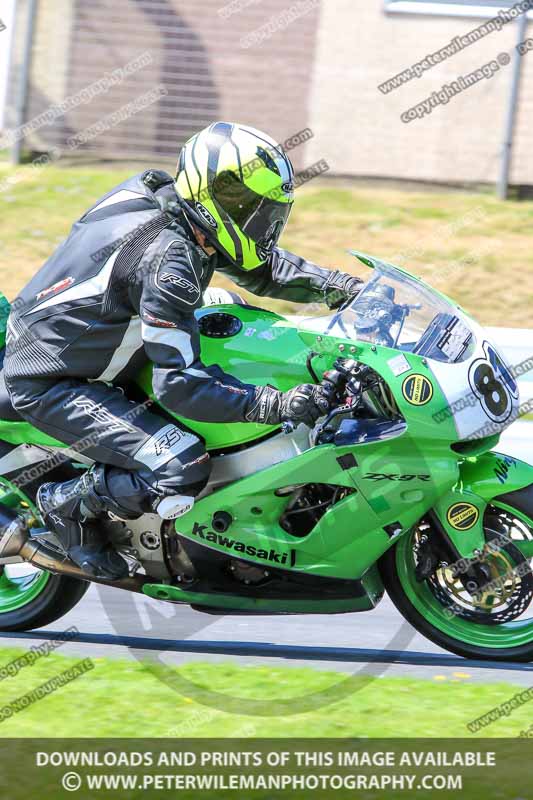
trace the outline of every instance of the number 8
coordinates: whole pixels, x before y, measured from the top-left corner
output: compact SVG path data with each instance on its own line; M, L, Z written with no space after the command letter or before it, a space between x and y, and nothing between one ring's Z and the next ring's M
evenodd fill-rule
M509 405L509 396L503 383L498 380L491 366L486 363L481 363L475 370L473 376L473 383L491 415L499 418L505 414Z

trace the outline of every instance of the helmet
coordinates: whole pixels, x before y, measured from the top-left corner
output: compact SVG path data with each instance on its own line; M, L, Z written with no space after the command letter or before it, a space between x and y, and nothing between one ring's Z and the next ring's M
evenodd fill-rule
M188 219L201 229L211 244L236 265L246 270L254 269L264 263L277 242L289 216L293 201L294 174L291 162L280 145L267 135L251 127L225 122L215 122L185 142L177 166L176 187L179 201Z

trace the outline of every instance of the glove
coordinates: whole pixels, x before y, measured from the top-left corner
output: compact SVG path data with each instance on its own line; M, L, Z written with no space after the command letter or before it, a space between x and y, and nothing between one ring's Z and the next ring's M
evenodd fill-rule
M326 303L330 309L335 309L347 302L355 298L359 292L364 282L358 278L346 273L338 271L332 271L323 288Z
M283 393L270 386L256 387L250 408L246 415L246 419L251 422L257 422L263 424L276 425L284 421L289 420L298 424L303 423L309 427L313 427L318 418L328 412L333 398L333 391L326 386L310 384L303 384Z
M302 423L309 427L313 427L319 417L324 415L329 411L331 403L331 397L327 388L323 385L303 384L281 395L281 421L289 420L297 424Z

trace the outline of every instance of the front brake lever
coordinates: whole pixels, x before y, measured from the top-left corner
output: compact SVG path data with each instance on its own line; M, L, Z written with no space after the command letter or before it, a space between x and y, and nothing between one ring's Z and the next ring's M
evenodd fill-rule
M324 422L315 428L315 442L319 435L323 432L331 421L337 416L349 412L355 408L355 404L345 404L337 407L329 412ZM281 425L282 432L287 435L293 433L297 426L291 420L285 420Z
M343 404L342 406L338 406L329 413L324 422L314 429L314 445L328 427L332 420L336 418L336 417L354 410L357 404Z

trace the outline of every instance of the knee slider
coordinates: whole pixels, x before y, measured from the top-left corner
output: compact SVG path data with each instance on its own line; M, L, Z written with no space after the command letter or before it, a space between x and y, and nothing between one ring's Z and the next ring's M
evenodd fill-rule
M194 502L194 497L186 495L171 495L165 497L159 501L155 509L161 518L166 520L175 519L185 514L192 509Z

